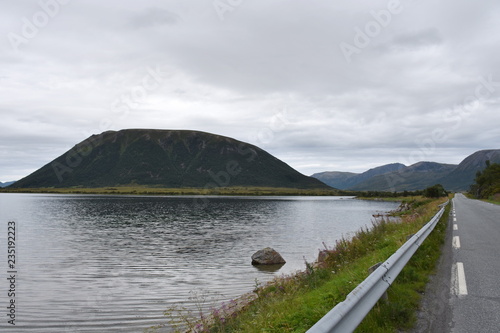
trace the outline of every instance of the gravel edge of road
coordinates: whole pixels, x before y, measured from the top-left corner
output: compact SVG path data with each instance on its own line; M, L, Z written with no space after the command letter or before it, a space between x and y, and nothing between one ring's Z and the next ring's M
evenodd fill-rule
M451 271L453 256L452 248L453 222L452 208L448 217L445 241L441 250L441 254L436 267L436 271L433 275L429 276L429 281L424 292L419 309L417 313L417 322L413 329L408 331L410 333L421 333L425 332L436 333L440 333L451 332L452 312L450 307L451 289Z

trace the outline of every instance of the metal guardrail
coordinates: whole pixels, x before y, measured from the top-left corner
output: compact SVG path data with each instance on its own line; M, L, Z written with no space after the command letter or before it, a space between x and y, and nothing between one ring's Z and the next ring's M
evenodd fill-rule
M432 231L444 212L445 207L449 201L447 201L436 215L415 234L350 293L343 302L339 303L306 332L309 333L338 333L353 332L389 287L422 243Z

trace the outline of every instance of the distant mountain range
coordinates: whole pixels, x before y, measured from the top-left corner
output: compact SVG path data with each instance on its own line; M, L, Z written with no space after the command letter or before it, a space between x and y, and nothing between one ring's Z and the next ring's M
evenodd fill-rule
M316 178L333 187L344 190L365 191L406 191L420 190L439 183L443 185L447 190L454 191L467 191L474 180L477 171L483 170L486 166L487 159L492 163L500 163L500 149L494 150L482 150L474 153L466 158L458 165L437 163L433 162L421 162L408 166L397 163L385 165L360 173L339 172L337 171L316 173L311 176Z
M401 168L405 168L405 165L399 163L395 163L374 168L362 173L341 172L337 171L332 171L317 173L313 174L312 177L316 178L329 185L336 188L341 189L349 189L374 177L380 175L401 169Z
M8 182L3 182L5 183L0 182L0 188L6 187L16 182L14 181L10 181Z
M285 163L256 146L227 137L198 131L177 130L129 129L118 131L108 131L98 135L93 135L54 160L11 186L13 188L63 187L101 187L127 185L132 186L137 185L156 186L174 188L188 187L192 188L239 187L279 187L303 189L332 189L317 179L303 175Z
M70 150L26 177L16 182L0 183L0 188L12 184L10 188L74 187L143 186L178 188L253 187L278 187L302 189L335 189L358 191L406 191L421 190L438 183L452 191L466 191L473 182L477 172L485 168L487 159L493 163L500 163L500 149L479 151L467 157L458 165L429 162L419 162L409 166L398 163L383 165L361 173L341 172L337 171L316 173L310 177L303 175L282 161L253 145L227 137L198 131L180 130L130 129L118 131L109 131L92 136L76 145Z

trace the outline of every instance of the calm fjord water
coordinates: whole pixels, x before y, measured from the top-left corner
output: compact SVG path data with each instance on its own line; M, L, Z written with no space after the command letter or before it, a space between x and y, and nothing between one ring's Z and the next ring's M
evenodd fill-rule
M397 208L397 203L353 200L339 197L209 197L204 208L194 204L200 200L195 197L175 197L15 194L0 194L0 275L0 332L142 332L146 327L167 322L162 311L176 304L190 305L191 292L218 293L221 301L230 299L252 290L256 279L263 283L274 276L305 269L304 256L309 262L314 260L323 242L332 246L335 240L371 223L373 214ZM16 237L15 326L8 324L9 288L7 260L7 221L16 221ZM270 245L281 253L288 263L275 272L262 271L252 266L250 257L255 251Z

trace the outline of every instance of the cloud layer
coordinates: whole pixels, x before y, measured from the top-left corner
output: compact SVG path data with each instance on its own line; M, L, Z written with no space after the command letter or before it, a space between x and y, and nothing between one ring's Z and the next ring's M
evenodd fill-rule
M500 57L500 3L490 0L473 3L469 1L365 1L353 3L245 0L183 1L99 1L42 0L5 3L0 14L0 181L18 179L39 168L92 134L128 128L195 129L225 135L260 146L305 174L329 170L360 172L378 165L395 162L409 164L422 160L457 163L476 150L499 147Z

